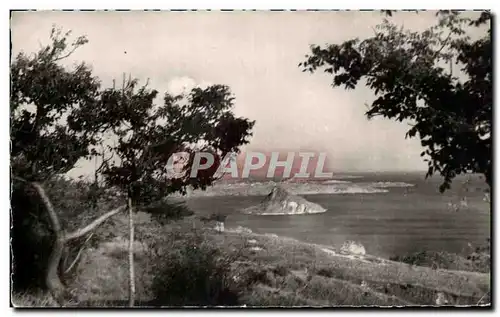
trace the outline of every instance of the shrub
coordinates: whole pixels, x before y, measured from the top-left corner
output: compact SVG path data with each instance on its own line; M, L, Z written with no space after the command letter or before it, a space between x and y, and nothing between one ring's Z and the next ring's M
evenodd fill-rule
M409 254L402 256L394 256L390 258L392 261L396 261L405 263L413 265L429 267L435 269L449 269L456 265L458 261L458 255L444 252L426 251L422 251L415 253Z
M50 254L53 241L53 237L47 216L43 209L42 204L34 191L28 186L14 182L12 187L11 204L11 220L12 228L10 232L12 241L11 247L12 265L12 274L13 290L17 292L24 292L32 288L37 289L44 288L44 274L47 268L48 259Z
M279 264L273 269L273 273L279 276L283 277L287 276L290 272L289 268L281 264Z
M477 249L468 256L463 256L459 254L450 253L441 251L442 252L432 251L424 251L401 256L394 256L389 259L391 260L405 263L413 265L429 267L435 269L445 269L454 270L471 271L485 273L491 272L490 271L491 258L490 257L489 246L475 248Z
M244 279L244 283L242 284L249 286L253 286L256 284L261 284L271 286L275 287L274 286L276 285L276 281L273 274L267 269L255 268L249 268L243 273Z
M490 238L488 238L485 245L475 248L474 252L467 256L467 260L471 261L472 265L476 271L481 272L486 272L484 273L490 272L491 266L491 242Z
M154 305L161 306L225 306L238 305L238 297L230 273L230 267L220 252L205 242L196 235L193 239L186 240L180 249L165 253L159 258L155 260L158 264L153 280L152 289L154 296Z
M176 203L165 200L158 202L144 208L144 212L149 214L162 225L169 223L172 221L179 220L185 217L191 216L195 213L187 207L184 203Z

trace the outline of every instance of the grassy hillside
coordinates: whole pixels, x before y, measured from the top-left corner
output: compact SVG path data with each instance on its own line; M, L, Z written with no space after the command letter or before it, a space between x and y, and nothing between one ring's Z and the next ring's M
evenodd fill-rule
M197 301L211 303L215 300L226 305L269 306L384 306L435 305L438 297L444 298L443 304L456 305L476 305L489 303L490 275L484 273L438 269L413 265L367 256L343 255L326 246L305 243L289 238L251 233L247 230L229 228L223 233L215 232L211 223L206 223L193 216L164 225L159 224L144 213L137 214L136 275L138 305L196 305ZM74 278L68 284L68 306L124 306L127 302L128 269L127 264L127 222L125 216L121 214L106 229L114 232L115 237L85 251ZM42 294L16 294L13 299L15 305L54 305ZM204 289L211 294L202 293L195 299L184 297Z

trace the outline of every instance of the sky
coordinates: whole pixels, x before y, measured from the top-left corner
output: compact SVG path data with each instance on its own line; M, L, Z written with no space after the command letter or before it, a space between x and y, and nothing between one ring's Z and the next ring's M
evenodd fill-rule
M120 81L124 72L145 82L148 78L151 87L163 92L178 93L196 86L206 86L212 84L224 84L230 87L235 97L234 114L256 120L253 137L243 151L311 151L327 153L329 169L335 171L388 171L425 170L426 165L420 156L422 149L418 139L405 140L405 133L409 128L407 124L380 118L368 120L364 114L374 97L371 91L361 85L354 91L331 87L332 77L320 72L313 74L303 73L297 65L305 59L311 44L338 43L356 37L363 39L373 35L373 29L384 17L377 12L169 12L62 12L13 12L11 20L12 53L37 51L42 44L47 44L52 25L73 31L73 36L86 35L90 42L79 49L64 63L69 66L82 60L92 65L94 74L100 78L104 87L111 85L113 79ZM412 30L422 30L437 22L433 12L401 12L389 19ZM84 162L75 174L91 168Z

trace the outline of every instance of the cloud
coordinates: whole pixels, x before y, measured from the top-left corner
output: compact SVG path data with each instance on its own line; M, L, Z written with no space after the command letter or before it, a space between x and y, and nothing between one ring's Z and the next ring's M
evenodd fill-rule
M182 76L178 77L174 77L167 83L166 88L170 94L177 95L189 93L193 88L198 87L203 89L208 87L212 85L210 82L202 80L201 81L197 81L193 78L186 76Z
M196 81L192 78L185 76L181 77L176 77L170 80L167 84L167 90L170 94L177 95L183 94L190 91L190 90L196 86Z

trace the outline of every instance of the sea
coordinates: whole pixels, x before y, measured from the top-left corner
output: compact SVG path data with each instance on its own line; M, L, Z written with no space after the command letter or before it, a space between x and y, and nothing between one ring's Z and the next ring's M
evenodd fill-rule
M185 200L187 206L198 214L223 213L227 215L226 227L246 227L257 233L269 233L294 238L302 241L331 246L338 249L347 239L362 243L368 254L388 258L393 256L425 251L443 251L462 254L469 254L478 246L483 246L491 235L491 205L488 193L488 188L481 175L461 175L455 179L451 189L441 194L438 189L443 180L439 177L425 178L425 172L388 173L376 173L360 173L338 174L329 180L289 187L308 200L318 204L327 209L326 213L295 215L250 215L242 213L243 209L259 203L264 199L265 195L210 195L203 197L190 197ZM254 179L238 186L270 188L265 180Z

